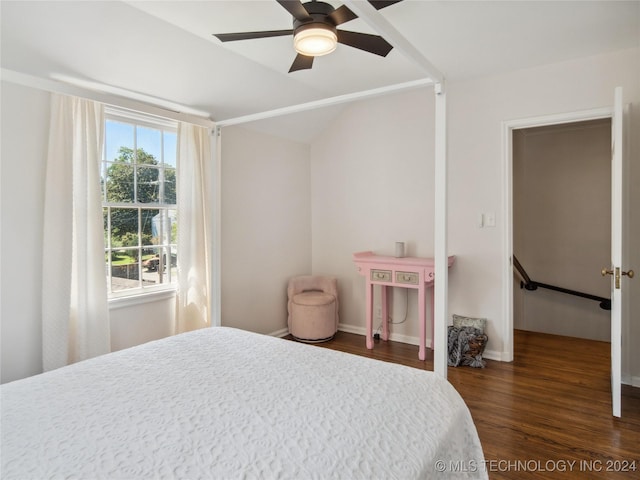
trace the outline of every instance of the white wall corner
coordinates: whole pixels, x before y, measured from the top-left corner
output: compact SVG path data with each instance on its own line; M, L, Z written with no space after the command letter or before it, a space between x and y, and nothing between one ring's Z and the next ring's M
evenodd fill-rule
M288 328L283 328L278 330L277 330L268 334L270 336L281 338L286 337L289 333L289 332Z
M621 383L627 385L638 388L640 388L640 376L633 376L628 373L624 372L623 371L621 379Z
M485 350L482 355L483 359L495 360L496 361L512 361L510 360L504 360L510 357L508 352L501 352L494 350Z

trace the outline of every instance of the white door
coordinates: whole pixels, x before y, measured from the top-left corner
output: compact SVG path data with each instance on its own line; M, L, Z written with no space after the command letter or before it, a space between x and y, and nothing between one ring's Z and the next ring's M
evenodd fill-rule
M611 275L611 370L612 404L613 416L621 417L621 383L622 317L622 300L624 287L628 278L633 278L633 271L624 271L622 263L623 221L623 174L624 144L622 87L616 87L614 97L614 111L612 125L612 204L611 227L612 231L611 248L611 264L610 268L603 269L603 275L607 274Z

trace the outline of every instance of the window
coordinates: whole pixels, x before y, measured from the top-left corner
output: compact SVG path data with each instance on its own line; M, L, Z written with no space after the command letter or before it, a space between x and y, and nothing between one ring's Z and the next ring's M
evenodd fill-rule
M175 287L177 258L176 179L177 139L177 124L171 121L121 110L105 109L105 144L101 168L105 249L105 263L109 296L119 296Z

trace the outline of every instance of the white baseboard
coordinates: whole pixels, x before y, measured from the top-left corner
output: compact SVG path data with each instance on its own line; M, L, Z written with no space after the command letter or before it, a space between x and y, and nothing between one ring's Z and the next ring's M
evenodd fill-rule
M503 358L502 352L491 350L486 350L486 348L482 354L482 358L498 361L503 361L504 356Z
M412 345L419 345L418 337L391 333L390 336L390 340ZM366 328L345 324L339 324L337 329L348 333L352 333L364 336L366 335ZM503 361L503 357L502 352L490 350L485 350L483 353L483 358L499 361ZM433 343L431 339L427 339L426 344L427 348L433 349Z
M392 333L391 331L390 335L389 340L412 345L419 346L419 341L418 337ZM360 335L366 336L366 327L361 327L345 324L339 324L337 330ZM431 339L426 339L426 347L431 349L433 348L433 344Z
M339 323L338 326L338 330L343 332L356 334L361 335L366 335L366 328L363 327L359 327L351 325Z
M636 376L632 376L623 373L622 375L621 382L622 384L629 385L633 387L640 387L640 377Z
M286 336L290 333L289 332L288 328L284 328L270 333L267 335L281 338Z

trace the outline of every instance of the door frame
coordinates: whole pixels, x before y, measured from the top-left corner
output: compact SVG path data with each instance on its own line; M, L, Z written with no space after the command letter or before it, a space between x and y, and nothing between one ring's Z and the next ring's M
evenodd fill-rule
M506 313L506 320L503 324L502 336L503 340L503 347L501 355L501 361L512 362L514 358L514 348L513 333L514 327L513 310L513 266L512 262L513 252L513 131L519 129L555 125L608 118L613 121L614 107L601 108L504 121L502 123L502 170L503 174L502 183L502 202L504 206L502 222L505 227L503 233L503 243L502 280L503 287L502 302L503 306L502 311Z

